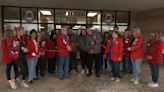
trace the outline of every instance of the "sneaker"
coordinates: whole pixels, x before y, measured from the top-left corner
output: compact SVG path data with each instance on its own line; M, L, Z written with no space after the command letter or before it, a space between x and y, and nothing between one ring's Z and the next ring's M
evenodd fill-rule
M21 86L25 87L29 87L30 86L25 83L22 84L21 82Z
M87 74L89 74L89 69L87 69Z
M151 85L155 83L153 81L148 83L147 84L147 85Z
M158 87L158 83L154 83L154 82L148 85L151 87Z
M136 79L133 83L135 84L139 84L139 80Z
M112 82L114 80L116 79L113 77L111 77Z
M134 81L137 79L133 78L129 80Z
M70 70L70 73L74 71L75 70Z
M81 73L84 74L84 68Z
M120 82L120 78L116 78L115 82Z
M10 81L10 85L12 89L16 89L17 87L15 83L11 82Z

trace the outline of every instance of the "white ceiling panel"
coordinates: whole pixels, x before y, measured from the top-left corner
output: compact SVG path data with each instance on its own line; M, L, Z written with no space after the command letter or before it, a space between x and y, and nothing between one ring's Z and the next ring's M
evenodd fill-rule
M33 7L37 7L54 8L62 8L79 9L84 9L101 10L111 10L128 11L138 11L147 10L151 9L160 8L164 7L164 0L0 0L0 5L7 6L16 6Z

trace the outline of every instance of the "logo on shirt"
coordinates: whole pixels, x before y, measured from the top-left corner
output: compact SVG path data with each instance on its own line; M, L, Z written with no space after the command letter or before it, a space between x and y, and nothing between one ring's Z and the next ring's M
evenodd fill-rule
M118 41L116 41L115 43L117 46L118 42Z
M15 41L14 39L13 43L13 47L15 47L19 45L19 41Z
M150 43L146 44L149 46L150 46Z

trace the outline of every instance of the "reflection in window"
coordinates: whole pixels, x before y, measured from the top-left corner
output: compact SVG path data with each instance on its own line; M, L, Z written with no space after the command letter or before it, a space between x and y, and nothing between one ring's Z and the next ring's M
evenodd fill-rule
M41 32L45 32L46 36L46 38L49 38L51 34L51 31L54 30L54 24L39 24L39 31Z
M129 17L129 12L117 12L117 18L116 25L128 25Z
M117 30L122 33L123 33L125 29L129 28L126 26L118 26L119 29Z
M39 23L54 23L54 10L52 9L39 9L38 11L38 15Z
M35 23L37 23L37 9L35 8L23 8L21 9L22 11L22 22Z
M57 9L55 11L55 23L71 24L86 24L86 11L80 10L63 10L59 9L61 10Z
M20 8L6 7L4 7L4 22L20 22Z
M101 11L88 11L87 16L88 25L89 24L101 24Z
M18 23L4 23L4 31L8 29L13 30L15 29L13 28L21 25Z
M102 24L115 25L115 12L103 11L102 18Z
M26 34L30 35L29 34L32 29L36 29L34 30L38 31L37 26L37 24L22 24L22 27L24 27L25 34Z
M105 25L107 26L102 26L102 32L106 32L106 31L110 33L110 35L113 30L113 27L115 26L109 26Z
M89 28L95 31L100 32L101 32L101 26L99 25L87 25L87 28Z

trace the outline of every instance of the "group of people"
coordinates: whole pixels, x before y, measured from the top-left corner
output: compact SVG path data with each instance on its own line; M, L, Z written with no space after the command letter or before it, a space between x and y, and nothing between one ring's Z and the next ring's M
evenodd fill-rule
M54 32L51 32L51 35L49 39L46 39L44 33L37 32L35 29L31 30L29 36L24 34L24 29L22 26L14 27L14 32L11 30L6 30L1 41L2 48L3 52L2 60L7 66L6 71L7 79L10 84L12 89L16 89L17 87L15 81L21 82L21 86L26 87L30 87L25 83L25 79L28 73L27 82L31 83L35 80L39 80L38 75L40 70L40 76L45 77L46 62L48 59L48 73L53 74L56 69L58 70L58 75L59 79L62 80L65 78L70 79L67 73L75 71L79 73L77 65L76 52L77 48L76 43L77 39L76 35L72 33L72 29L70 28L63 27L58 35ZM134 78L130 80L135 84L139 83L141 72L141 65L144 57L146 57L150 65L151 72L152 78L152 82L148 83L149 86L154 87L158 87L159 68L163 60L163 56L162 52L164 48L164 42L160 38L161 33L157 32L152 32L150 35L150 41L148 41L146 51L144 51L143 46L143 38L141 34L141 30L137 27L133 27L132 34L130 30L126 29L123 36L118 33L118 28L116 25L111 35L107 32L104 33L104 37L96 31L89 28L86 30L82 29L79 38L79 46L81 61L82 69L81 73L84 74L85 72L85 66L87 69L87 77L92 76L93 60L95 65L94 67L95 69L95 76L99 78L99 70L103 64L103 58L105 55L105 68L107 68L107 57L109 60L109 73L112 71L113 75L110 80L115 80L115 82L120 82L120 66L121 60L123 63L123 73L125 74L124 78L128 76L128 72L133 73L134 68ZM10 72L12 64L14 67L15 76L12 80L10 77ZM56 66L56 58L59 58L58 63ZM22 74L22 79L17 78ZM17 70L19 66L19 71ZM106 48L102 48L102 46ZM58 65L58 69L56 67ZM64 76L63 74L64 71Z

